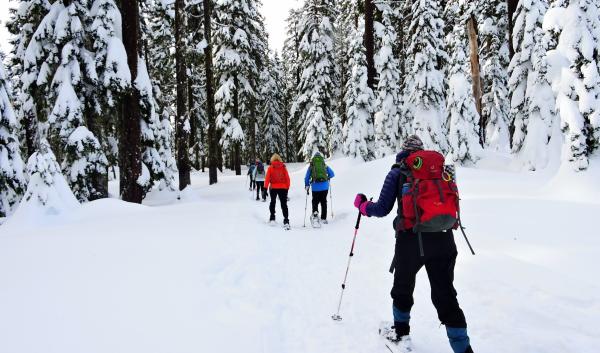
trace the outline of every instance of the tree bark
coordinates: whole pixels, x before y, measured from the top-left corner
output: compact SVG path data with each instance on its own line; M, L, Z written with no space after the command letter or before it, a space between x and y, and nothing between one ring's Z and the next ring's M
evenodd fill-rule
M514 55L515 51L514 50L512 39L514 23L513 22L513 16L516 10L518 4L518 0L507 0L508 14L508 24L509 46L509 53L511 60Z
M133 87L123 95L122 110L122 117L120 122L119 141L120 190L122 200L130 202L141 203L143 196L143 188L137 183L142 171L141 146L141 127L140 98L139 91ZM128 20L123 22L123 42L126 50L127 58L132 80L133 82L137 77L137 73L139 49L139 33L138 29L139 17L139 9L137 0L122 0L122 16Z
M211 0L203 0L204 30L204 37L207 43L204 53L206 84L206 116L208 123L208 132L207 136L208 142L208 152L209 182L210 185L217 183L217 167L219 163L219 151L216 133L215 108L214 101L214 86L213 67L212 50L211 17L212 7Z
M236 175L241 175L241 168L240 164L241 162L240 149L239 142L235 142L234 145L231 162L232 162L231 169L236 171ZM239 82L237 76L234 80L235 90L234 88L233 105L233 109L234 117L239 123L240 119L239 96L239 90L238 92Z
M365 28L364 36L363 40L366 50L367 72L367 84L371 89L375 89L376 70L374 62L374 11L375 7L373 1L374 0L365 0L364 6Z
M176 131L177 163L179 174L179 189L183 191L191 182L190 173L189 148L189 135L190 133L189 118L187 106L187 69L186 65L185 20L185 0L175 0L175 30L176 54L177 104Z
M249 156L247 156L249 160L254 161L260 153L257 150L256 135L257 137L256 124L257 119L256 116L256 104L253 104L252 111L252 116L250 120L248 128L250 140L249 142L250 146Z
M472 82L472 86L473 94L477 111L480 117L480 129L479 133L480 137L480 142L483 146L484 138L483 129L485 126L482 116L482 85L480 71L479 52L479 48L476 27L476 22L474 17L471 17L467 23L467 30L469 41Z
M240 143L236 141L235 145L234 150L233 162L236 175L241 175L241 150Z
M189 144L190 148L189 148L192 157L190 161L190 166L199 171L199 155L198 151L201 141L198 140L198 132L200 128L199 124L198 117L194 112L194 107L193 109L194 102L192 81L189 77L186 81L187 81L187 101L188 113L190 124ZM190 67L193 65L189 62Z

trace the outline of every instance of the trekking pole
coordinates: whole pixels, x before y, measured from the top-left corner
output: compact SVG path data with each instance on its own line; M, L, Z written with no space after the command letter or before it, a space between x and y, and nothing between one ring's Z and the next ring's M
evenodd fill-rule
M334 216L333 202L332 191L332 185L330 181L329 187L330 197L330 201L331 217L333 220Z
M359 227L362 215L359 209L352 243L349 256L346 270L343 282L341 286L342 288L340 295L337 312L337 313L331 316L334 321L341 321L343 317L339 316L341 307L343 296L346 285L347 278L349 271L351 260L354 254L354 250L355 242Z
M304 222L303 227L306 227L306 223L307 207L307 203L309 192L308 187L306 190L305 205Z
M460 215L460 211L458 211L458 221L459 227L468 246L473 256L475 253L469 241L464 229L465 229L462 224L462 221Z

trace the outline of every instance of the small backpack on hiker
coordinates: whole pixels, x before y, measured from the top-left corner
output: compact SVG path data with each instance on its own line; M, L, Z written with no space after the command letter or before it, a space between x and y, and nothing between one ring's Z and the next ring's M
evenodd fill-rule
M263 176L265 175L265 171L264 164L262 162L258 162L256 166L256 174L259 175Z
M324 182L329 180L329 176L327 170L327 166L323 156L317 153L312 159L310 164L311 170L311 176L312 182Z

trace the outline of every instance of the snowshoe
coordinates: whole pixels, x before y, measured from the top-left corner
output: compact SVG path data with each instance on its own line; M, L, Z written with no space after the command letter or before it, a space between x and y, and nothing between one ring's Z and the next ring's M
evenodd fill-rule
M321 224L328 224L328 220L326 219L321 219Z
M395 353L407 353L412 352L412 344L410 336L406 335L398 337L393 323L389 322L382 322L379 328L379 332L380 336L384 339L384 343L390 352Z
M291 228L291 227L288 221L285 221L283 226L284 230L290 230Z
M319 214L315 212L312 216L311 214L310 221L313 228L321 228L321 224L320 219L318 215Z

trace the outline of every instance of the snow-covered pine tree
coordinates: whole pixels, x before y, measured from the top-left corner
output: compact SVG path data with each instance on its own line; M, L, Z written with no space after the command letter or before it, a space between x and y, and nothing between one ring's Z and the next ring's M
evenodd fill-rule
M335 73L334 30L333 24L335 7L332 0L307 0L302 10L302 17L301 28L302 38L299 45L300 53L299 65L302 69L297 95L292 106L291 114L299 116L299 141L302 145L300 153L304 158L308 158L318 151L323 152L328 150L328 139L329 125L332 119L334 109L333 105L335 89L334 77Z
M282 102L283 96L282 83L283 78L282 63L276 53L271 60L270 65L264 69L260 79L262 83L260 92L263 103L261 128L256 135L262 136L264 141L264 149L261 154L263 156L269 156L275 153L283 153L284 141L283 124L282 117L283 111Z
M174 0L169 1L153 0L146 0L143 5L142 10L142 22L147 29L141 33L148 61L148 69L154 89L154 96L162 119L175 117L176 97L175 60L174 9Z
M95 55L96 69L98 75L100 86L103 89L101 94L105 99L104 103L113 113L116 108L117 102L124 90L130 89L131 83L131 75L129 71L125 49L122 41L121 18L121 14L114 0L94 0L92 4L90 13L92 22L89 32L93 41L93 47Z
M202 0L192 0L187 2L188 22L187 30L188 54L186 59L188 75L187 74L188 88L188 103L190 126L190 161L192 166L198 170L204 171L207 148L207 131L208 123L206 115L206 78L204 62L204 51L207 45L203 30L203 20L202 22L203 7Z
M411 58L408 54L407 51L409 43L409 27L412 21L412 2L407 0L396 2L391 2L389 7L392 7L394 15L392 19L398 38L394 46L394 52L399 61L401 88L402 92L406 86L405 82L409 67L411 66Z
M408 84L407 78L409 69L413 64L413 57L408 52L408 48L410 44L410 26L413 17L412 10L412 2L407 0L396 2L391 2L389 7L392 7L394 16L391 18L397 34L397 39L393 46L395 55L399 61L400 81L400 90L398 114L399 116L399 127L400 139L399 143L412 132L412 125L414 118L410 104L406 104Z
M509 139L509 119L510 103L508 99L507 83L508 79L507 69L509 64L508 31L508 13L506 1L488 0L480 0L480 6L479 35L481 43L480 54L483 93L482 100L482 116L484 139L485 145L493 150L505 152L509 151L510 144Z
M14 77L14 104L15 112L24 132L24 149L28 157L37 149L38 127L37 114L38 104L45 95L42 91L36 88L35 82L39 68L37 64L43 55L39 52L41 48L30 50L29 54L36 56L29 59L30 64L26 67L25 63L28 48L42 20L51 8L48 0L20 0L16 9L11 9L11 15L7 25L12 37L11 41L10 76Z
M399 63L394 53L393 47L397 39L396 31L392 23L392 8L386 5L382 10L382 24L381 43L378 51L375 57L375 66L379 75L379 79L376 94L376 110L374 127L375 129L375 141L377 158L383 157L395 152L399 146L400 136L400 119L398 110L401 105L400 98L400 70Z
M285 107L284 121L285 133L285 141L287 153L285 157L287 161L293 161L297 160L300 149L299 142L300 128L301 130L300 116L298 111L292 111L292 107L295 99L298 95L298 87L300 83L302 69L300 62L300 43L302 36L301 20L302 10L291 9L286 20L286 37L282 51L285 85L284 97Z
M25 190L26 182L24 175L24 164L21 157L19 140L17 134L18 124L16 116L11 103L11 96L9 92L9 85L3 64L0 59L0 218L5 217L11 214L14 206L19 202ZM0 52L0 58L3 56Z
M557 96L556 107L560 115L562 129L565 134L565 145L563 151L563 158L571 163L575 170L579 171L587 169L589 165L589 157L598 147L600 139L600 102L598 98L600 94L600 12L599 5L593 0L557 0L552 2L544 18L543 27L552 38L551 49L547 54L549 63L561 63L560 67L553 67L552 87Z
M346 95L347 119L343 129L344 143L344 151L346 155L367 161L375 159L373 118L375 98L373 92L367 83L368 78L367 73L365 49L363 45L364 22L361 18L358 22L358 26L353 32L349 46L349 53L351 73L346 88Z
M124 92L131 88L131 74L128 66L126 53L122 40L122 23L121 14L114 0L94 0L91 6L90 14L92 21L88 31L95 55L96 70L98 75L98 85L92 90L98 105L94 109L99 120L92 130L101 131L99 139L112 171L109 176L116 177L115 168L118 162L117 128L121 98Z
M38 147L39 139L47 137L48 124L47 119L52 104L48 98L49 86L54 72L60 61L58 48L54 40L54 29L58 14L65 8L61 1L56 1L50 5L46 2L27 2L23 1L18 11L20 18L26 22L25 17L31 19L20 27L24 32L19 42L25 47L24 52L14 52L13 60L21 60L22 70L18 78L17 87L19 91L18 98L18 116L26 130L26 143L28 147L28 154L32 154ZM36 28L32 28L37 22L37 15L43 16ZM14 21L15 27L19 26L22 21ZM28 34L31 29L33 33L29 38ZM18 29L13 27L13 31Z
M329 153L331 157L342 155L344 149L343 126L341 118L339 114L334 113L330 126L329 133Z
M512 151L517 154L524 167L530 170L537 170L545 167L548 162L548 147L555 122L555 99L551 87L548 75L548 66L546 55L548 48L548 39L542 27L544 16L548 8L548 3L544 0L528 0L519 2L515 13L512 42L515 52L509 67L509 91L511 106L511 119L514 125L514 131L512 139Z
M248 80L250 86L255 87L253 92L259 92L261 83L260 74L269 64L270 58L269 59L268 36L264 24L265 20L261 13L262 0L248 3L255 8L250 11L251 16L248 16L246 25L250 46L250 60L252 64L248 70ZM241 106L246 117L242 121L247 120L248 124L246 134L248 143L246 147L245 152L248 157L255 158L262 150L255 138L259 132L255 128L261 115L261 107L265 105L260 96L255 95L244 95Z
M482 148L479 142L478 127L479 115L476 109L475 102L472 91L471 70L468 52L469 48L467 32L467 22L474 12L476 4L468 0L458 0L447 5L446 13L455 21L452 27L452 31L448 36L449 41L448 46L450 57L448 68L448 86L447 109L449 128L450 155L452 160L463 165L468 165L476 162L481 156Z
M405 119L413 119L407 134L417 134L423 141L425 148L438 150L445 153L449 150L444 121L446 120L444 94L444 79L441 64L448 61L444 47L443 36L444 25L441 16L441 10L438 0L417 0L412 5L412 17L409 28L408 37L409 43L407 53L409 63L405 89L406 95L404 102L408 105Z
M255 0L219 0L215 9L216 18L219 24L214 34L215 56L215 68L218 79L218 87L215 94L217 118L217 127L222 130L221 145L224 151L232 156L232 164L235 168L237 175L241 174L241 151L246 138L241 124L250 124L249 130L254 130L254 122L252 115L256 100L260 75L257 59L257 52L264 48L264 38L259 40L261 29L262 18L258 10L259 2Z
M336 19L335 34L335 64L336 110L337 114L341 119L342 125L346 119L346 107L345 100L347 84L351 70L349 66L348 57L350 39L357 24L358 19L360 15L356 0L341 0L336 2L336 10L338 15ZM330 144L336 144L340 141L330 141Z
M60 64L54 74L51 87L54 104L49 120L52 127L58 131L64 150L62 165L63 171L72 190L79 201L86 201L106 197L106 190L98 182L102 175L106 175L108 162L97 138L86 126L84 113L88 113L86 118L92 119L90 111L94 109L96 103L93 98L92 87L97 85L98 80L93 53L85 47L85 24L91 22L87 0L62 0L64 5L58 15L54 28L54 41L60 52Z
M172 143L172 127L168 118L162 120L157 111L157 105L153 95L153 89L147 69L145 58L141 57L138 60L137 77L134 84L140 95L141 121L142 167L142 173L137 183L144 188L144 192L150 191L153 186L158 184L159 190L167 189L172 191L176 191L176 177L178 173L176 162L171 149Z
M47 140L42 137L38 144L38 149L29 158L27 164L27 170L29 177L27 189L18 209L17 213L23 209L27 209L23 205L28 204L35 208L38 205L50 210L51 214L56 214L70 208L76 207L78 204L77 200L68 185L64 177Z

